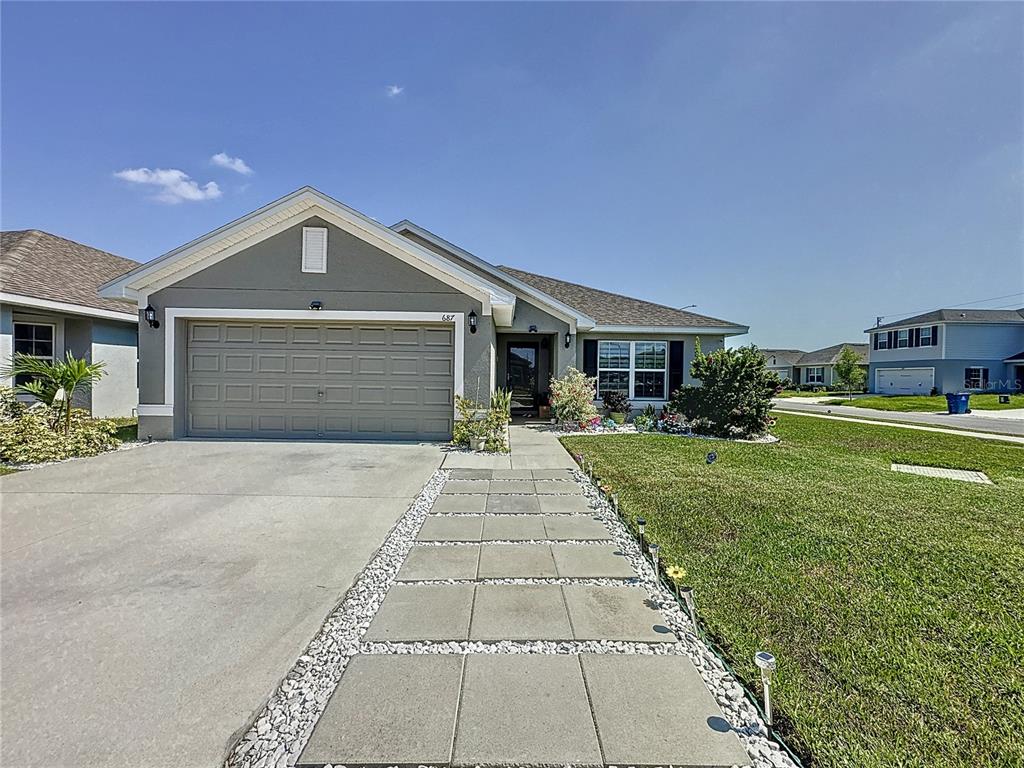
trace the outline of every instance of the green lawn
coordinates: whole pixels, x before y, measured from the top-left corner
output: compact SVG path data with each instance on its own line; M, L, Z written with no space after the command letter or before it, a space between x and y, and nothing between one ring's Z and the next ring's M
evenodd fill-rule
M613 485L627 518L646 517L649 537L661 545L666 564L681 563L688 571L707 627L748 682L758 679L750 657L763 647L780 659L774 698L788 741L817 765L855 767L1024 765L1024 513L1024 446L934 433L781 414L776 428L781 444L755 445L648 435L563 437L566 448L591 458L602 481ZM990 487L889 472L891 461L984 470L996 483ZM704 461L709 450L719 453L714 465Z
M945 396L908 396L875 396L850 399L845 398L823 401L826 405L846 405L857 407L899 412L944 412L948 409ZM980 410L1003 410L1024 408L1024 395L1011 395L1009 404L998 403L999 394L972 394L970 398L970 408Z
M138 419L135 417L113 417L105 420L114 422L117 426L116 437L122 441L134 441L138 439Z
M837 394L837 393L825 391L823 390L818 392L797 390L783 390L774 396L783 399L790 398L819 397L826 397Z

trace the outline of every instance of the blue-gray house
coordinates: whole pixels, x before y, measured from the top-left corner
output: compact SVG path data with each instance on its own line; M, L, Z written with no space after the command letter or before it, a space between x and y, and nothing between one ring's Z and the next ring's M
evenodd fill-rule
M940 309L867 329L869 336L869 386L872 392L883 394L929 394L933 389L940 393L963 391L1014 392L1024 388L1024 308L1018 309Z

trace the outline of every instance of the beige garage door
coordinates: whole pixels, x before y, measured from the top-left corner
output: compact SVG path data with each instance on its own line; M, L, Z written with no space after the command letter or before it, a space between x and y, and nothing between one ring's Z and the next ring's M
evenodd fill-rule
M188 432L190 436L317 439L449 440L453 421L454 342L452 326L391 324L383 325L359 324L189 321L187 339L187 381Z

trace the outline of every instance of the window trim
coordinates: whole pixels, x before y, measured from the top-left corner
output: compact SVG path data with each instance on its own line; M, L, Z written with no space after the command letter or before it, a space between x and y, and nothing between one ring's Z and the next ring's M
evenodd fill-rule
M51 356L45 356L32 354L31 357L42 360L46 360L53 364L58 358L58 325L55 321L35 320L12 320L11 335L11 347L12 357L15 352L17 344L17 326L45 326L51 328ZM11 386L16 386L17 377L12 375L9 380Z
M977 379L978 385L976 386L968 383L974 381L974 376L965 376L964 385L964 389L985 391L988 387L990 371L986 366L966 366L964 371L977 371L978 375Z
M875 350L889 350L888 341L888 332L879 332L875 334Z
M897 330L896 340L898 349L910 348L910 328L902 329Z
M918 330L918 347L928 347L932 346L932 326L921 326ZM927 337L925 336L925 332L927 332Z
M596 399L600 400L603 394L600 385L600 375L602 371L615 372L629 372L627 395L631 401L650 402L663 402L667 400L668 381L670 364L669 359L670 349L668 340L648 339L631 340L625 339L597 339L597 381L595 391ZM629 368L609 368L601 366L601 346L605 343L627 344L629 349ZM636 368L636 344L661 344L664 349L664 368ZM663 374L663 388L661 397L635 397L636 375L638 371L642 373L651 372Z
M804 368L806 380L804 383L809 384L816 384L825 385L824 366L809 366ZM819 372L816 374L811 372ZM815 378L812 380L812 375Z

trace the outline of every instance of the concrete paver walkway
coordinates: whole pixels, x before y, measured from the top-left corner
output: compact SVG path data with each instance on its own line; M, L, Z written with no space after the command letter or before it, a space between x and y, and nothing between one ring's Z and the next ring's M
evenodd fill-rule
M603 766L611 764L717 766L749 765L748 757L689 658L681 653L635 655L613 649L603 653L545 651L540 641L559 641L571 651L574 643L621 641L655 649L678 640L628 562L569 470L575 465L552 434L542 430L513 426L511 456L487 466L473 454L448 452L443 466L453 470L397 576L363 638L362 652L350 662L298 761L299 766L420 764L462 766L574 765Z

